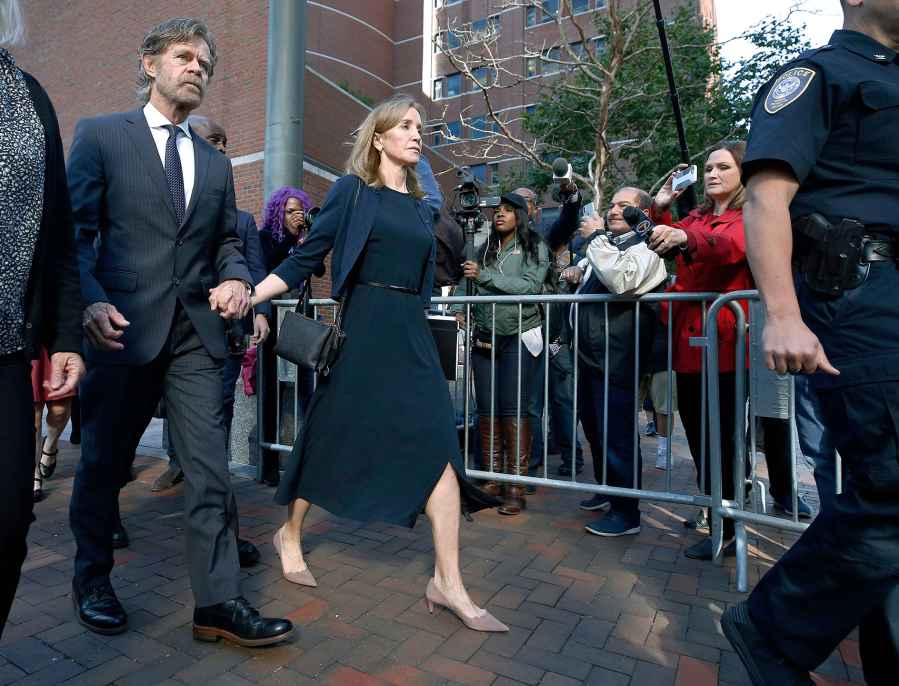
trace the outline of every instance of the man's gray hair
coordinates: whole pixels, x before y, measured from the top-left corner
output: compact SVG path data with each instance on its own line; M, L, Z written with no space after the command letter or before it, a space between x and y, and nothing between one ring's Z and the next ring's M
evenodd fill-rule
M200 20L191 18L173 18L165 21L155 26L146 34L138 51L139 58L137 84L137 98L143 103L148 102L153 79L146 73L143 63L143 57L162 54L169 46L178 43L185 43L197 38L204 40L209 48L210 60L208 76L212 77L217 59L216 45L207 25Z
M25 30L25 26L23 14L20 5L19 0L0 0L0 45L12 45L20 43L24 38Z
M647 192L639 188L626 186L619 189L619 193L621 191L632 192L637 196L639 208L643 210L648 210L652 205L653 199Z

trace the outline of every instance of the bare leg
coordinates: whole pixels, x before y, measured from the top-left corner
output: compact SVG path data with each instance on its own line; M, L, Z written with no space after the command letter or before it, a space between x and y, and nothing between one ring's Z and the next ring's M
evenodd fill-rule
M425 511L432 524L435 553L435 566L434 583L455 609L470 617L482 615L485 611L473 604L463 584L459 566L459 530L461 509L459 487L454 470L448 463L441 477L428 499Z
M303 556L301 545L302 524L311 504L306 500L297 498L288 507L288 517L281 529L282 552L281 556L283 569L286 573L303 571L308 568Z
M43 448L46 452L51 454L57 450L58 441L61 434L69 420L71 413L71 397L59 400L51 401L47 402L47 437Z

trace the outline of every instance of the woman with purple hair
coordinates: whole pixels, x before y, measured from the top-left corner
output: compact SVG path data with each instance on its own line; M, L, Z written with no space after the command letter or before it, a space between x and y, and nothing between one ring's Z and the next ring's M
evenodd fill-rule
M284 186L273 192L266 204L264 211L263 225L260 231L260 239L266 262L267 271L271 272L287 258L294 247L302 243L308 230L304 219L305 211L311 208L312 204L308 194L296 187Z

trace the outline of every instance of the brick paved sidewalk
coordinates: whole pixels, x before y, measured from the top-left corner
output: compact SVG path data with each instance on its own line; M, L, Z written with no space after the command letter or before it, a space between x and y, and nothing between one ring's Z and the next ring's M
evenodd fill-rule
M429 523L423 517L414 530L379 524L365 526L332 517L316 507L310 513L304 547L320 588L302 589L282 580L270 540L285 511L271 502L272 490L235 476L243 535L261 547L263 561L244 575L244 594L266 614L288 616L301 628L293 642L256 650L194 642L191 635L192 600L184 561L180 489L153 495L148 488L166 464L150 456L136 459L137 480L123 491L121 509L132 547L117 553L114 584L130 615L130 632L112 638L89 633L74 620L70 595L73 543L66 516L78 448L63 442L57 474L44 485L50 497L38 505L18 597L0 649L0 684L34 685L244 684L419 685L423 684L662 686L749 685L741 664L719 631L720 613L744 596L735 592L732 560L722 568L685 559L681 549L698 539L681 524L694 513L688 508L644 502L642 533L621 539L602 539L585 534L582 527L593 515L576 510L580 494L543 489L530 499L525 515L509 519L487 511L462 527L463 576L474 598L512 627L507 635L488 635L469 631L445 610L428 615L421 598L433 561ZM820 669L819 684L863 683L855 641L849 639ZM789 536L750 530L753 584L790 541ZM674 490L693 488L693 470L681 440L675 440ZM664 474L648 466L643 479L649 488L663 484ZM648 440L645 452L654 459L654 441Z

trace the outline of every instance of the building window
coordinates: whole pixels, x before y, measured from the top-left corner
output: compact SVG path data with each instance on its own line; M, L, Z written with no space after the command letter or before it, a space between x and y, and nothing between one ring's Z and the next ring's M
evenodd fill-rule
M480 139L491 135L491 132L499 132L499 125L491 120L489 122L485 116L480 116L472 119L469 127L471 130L471 139Z
M477 165L473 165L469 167L469 171L476 180L483 184L486 180L487 164L479 164Z
M442 78L434 79L433 88L433 100L440 100L443 96L444 85L444 81Z
M538 8L532 6L526 7L526 15L525 22L527 27L535 26L538 22Z
M602 56L605 51L606 45L606 38L603 36L599 36L592 39L594 52L597 57Z
M572 11L576 14L590 10L590 0L571 0Z
M446 50L452 50L460 47L461 42L458 36L453 31L445 30L437 33L435 37L435 52L439 52L441 49Z
M444 92L443 97L446 98L457 96L461 93L461 89L462 79L461 74L457 72L446 76L444 80Z
M543 74L550 74L560 72L563 66L555 62L547 61L542 64L542 70ZM546 58L550 60L559 60L561 57L559 47L555 47L546 52Z
M538 58L534 57L526 58L526 78L532 78L540 74L540 62Z
M581 42L575 42L570 45L571 50L577 57L582 59L585 57L585 53L584 44Z
M493 163L488 165L487 174L487 183L492 184L498 183L499 177L499 167L498 163Z
M472 78L469 84L469 92L475 91L482 87L488 88L494 84L496 79L496 70L491 67L482 66L472 70Z
M559 0L542 0L542 8L543 15L541 21L543 23L554 21L556 16L559 12Z
M443 143L443 138L442 133L438 131L434 133L433 137L433 141L432 145L435 146L441 145L442 141Z
M606 0L596 0L596 9L605 9L606 7Z
M446 125L446 129L449 137L455 139L462 139L462 131L461 122L457 120L457 121L448 122Z

